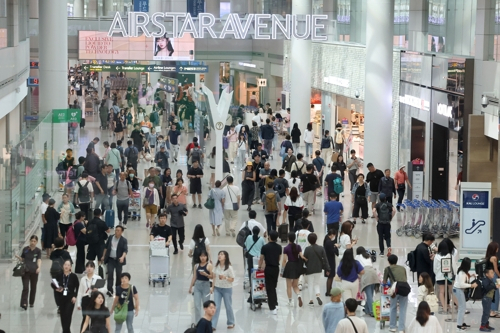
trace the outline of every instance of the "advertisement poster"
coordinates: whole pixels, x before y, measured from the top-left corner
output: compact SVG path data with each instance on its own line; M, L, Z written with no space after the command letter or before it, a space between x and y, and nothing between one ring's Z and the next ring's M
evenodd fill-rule
M252 269L252 277L251 281L252 295L254 300L261 299L266 299L267 295L265 287L265 278L264 271L256 270L258 269Z
M157 37L159 38L141 36L137 37L108 37L106 32L94 31L79 31L79 50L78 54L79 60L128 60L143 61L160 60L183 61L190 61L194 60L194 39L190 34L186 34L181 38Z
M462 200L462 222L461 229L462 247L469 249L479 249L484 250L484 246L490 242L489 235L490 221L489 198L489 191L479 190L464 190Z

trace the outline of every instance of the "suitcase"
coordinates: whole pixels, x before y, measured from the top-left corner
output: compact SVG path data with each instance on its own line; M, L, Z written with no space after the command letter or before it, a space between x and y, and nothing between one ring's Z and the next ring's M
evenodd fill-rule
M85 126L86 121L85 118L82 118L80 122L80 128L84 128Z
M288 242L288 235L289 225L287 224L282 224L278 226L278 232L280 240L283 244L283 242Z
M115 214L114 210L106 210L105 213L105 222L109 229L110 228L114 228L115 218Z

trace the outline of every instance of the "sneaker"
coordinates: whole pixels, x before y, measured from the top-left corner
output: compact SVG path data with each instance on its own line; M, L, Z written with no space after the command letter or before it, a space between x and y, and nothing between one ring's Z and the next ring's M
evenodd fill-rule
M113 297L113 293L110 291L109 291L105 294L109 297Z
M322 306L323 303L320 297L317 297L317 301L320 306Z
M273 310L271 310L271 314L276 315L277 315L277 310L275 309Z
M490 330L494 330L496 329L492 327L488 324L486 327ZM30 306L31 306L31 305L30 304Z
M366 223L365 219L362 219L362 224L365 224Z
M174 255L178 254L178 250L176 248L175 251L173 253Z
M294 303L293 300L289 300L288 305L290 307L294 307Z
M202 209L202 205L200 203L198 206L199 209Z
M179 243L179 246L182 251L184 248L184 247L182 243Z
M398 330L395 328L389 328L389 331L391 332L395 332Z
M469 328L472 326L465 324L467 323L463 323L461 326L465 328Z
M465 332L465 328L462 326L457 326L457 328L456 332Z
M195 204L193 204L192 208L197 208L197 205Z
M302 290L302 284L299 284L298 287L301 292Z
M314 302L312 301L310 301L309 304L310 307L314 307Z
M381 251L380 254L381 257L385 256L384 255L384 251Z
M300 308L301 307L303 306L303 302L301 297L299 294L298 298L298 302Z
M491 332L491 331L487 326L483 326L481 325L479 330L482 332Z

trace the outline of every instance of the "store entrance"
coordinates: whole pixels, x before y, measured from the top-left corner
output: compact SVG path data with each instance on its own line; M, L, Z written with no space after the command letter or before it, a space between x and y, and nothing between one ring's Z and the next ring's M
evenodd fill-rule
M448 200L448 181L449 167L448 160L449 130L447 127L441 126L434 123L433 126L432 149L432 180L431 178L432 199L439 200L439 199Z

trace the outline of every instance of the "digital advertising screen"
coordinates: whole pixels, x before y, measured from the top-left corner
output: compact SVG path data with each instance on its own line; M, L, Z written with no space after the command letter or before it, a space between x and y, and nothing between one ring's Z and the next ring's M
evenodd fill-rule
M194 39L190 34L186 34L181 38L157 37L158 38L141 36L137 37L108 37L107 32L95 31L79 31L79 60L127 60L150 61L154 60L175 61L190 61L194 60Z

